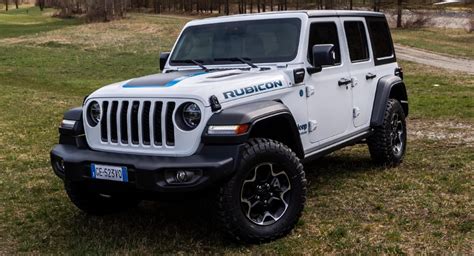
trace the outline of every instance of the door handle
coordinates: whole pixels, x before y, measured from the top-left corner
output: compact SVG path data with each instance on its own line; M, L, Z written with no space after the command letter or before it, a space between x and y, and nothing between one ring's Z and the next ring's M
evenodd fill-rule
M342 78L338 81L338 85L341 86L346 86L351 83L352 83L352 79Z
M376 78L376 74L375 74L370 73L366 74L366 80L370 80Z

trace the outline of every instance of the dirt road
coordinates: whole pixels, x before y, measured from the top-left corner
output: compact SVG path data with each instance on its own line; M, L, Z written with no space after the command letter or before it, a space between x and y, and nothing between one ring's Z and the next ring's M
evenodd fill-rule
M441 68L458 71L465 72L470 74L474 74L474 60L470 60L461 58L451 57L413 48L399 45L395 45L396 52L397 58L404 60L411 61L422 64L429 65Z

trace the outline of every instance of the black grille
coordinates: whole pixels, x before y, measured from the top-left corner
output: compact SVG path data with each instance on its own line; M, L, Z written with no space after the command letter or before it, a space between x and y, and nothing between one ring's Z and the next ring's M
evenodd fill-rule
M161 101L129 101L125 100L121 101L113 100L115 101L103 101L102 106L103 111L100 124L101 138L103 142L118 143L119 139L122 144L144 145L148 146L153 145L158 146L162 146L165 140L167 146L175 146L175 139L173 117L173 113L176 106L176 102L168 102L165 104ZM163 124L165 128L163 132Z
M153 121L154 125L154 144L158 146L161 146L162 144L162 123L161 119L163 103L161 102L156 102L155 104L155 108L153 117L154 117Z
M111 109L110 122L111 132L110 137L111 135L111 140L113 143L117 143L117 136L118 138L117 131L117 115L118 101L113 101L112 104Z
M175 141L174 134L174 125L172 119L172 115L175 107L175 103L174 102L170 102L167 104L166 117L166 124L165 122L166 128L166 141L167 145L174 146Z
M147 102L144 102L142 113L142 134L143 144L146 145L150 145L150 107L151 103L149 101L145 101Z
M121 138L121 142L125 144L128 143L128 129L127 124L128 108L129 104L128 101L124 101L123 103L122 101L122 106L120 116L120 122Z
M131 127L132 143L135 144L139 144L139 137L138 120L139 108L140 104L138 101L134 101L132 104L131 117Z
M102 110L101 125L101 137L102 141L107 141L108 139L107 125L108 119L107 121L108 111L108 102L103 102Z

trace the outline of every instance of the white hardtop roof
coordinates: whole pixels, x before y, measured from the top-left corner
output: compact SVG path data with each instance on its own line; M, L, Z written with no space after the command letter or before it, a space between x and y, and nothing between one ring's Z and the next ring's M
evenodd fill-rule
M191 24L196 23L201 23L200 21L207 23L210 22L222 22L228 20L244 19L246 18L257 17L261 18L268 15L268 18L272 18L272 16L285 17L295 17L304 14L310 17L324 17L341 16L364 17L385 17L383 13L378 12L364 11L335 10L292 10L290 11L282 11L266 12L247 14L243 14L223 16L208 18L200 19L190 22Z

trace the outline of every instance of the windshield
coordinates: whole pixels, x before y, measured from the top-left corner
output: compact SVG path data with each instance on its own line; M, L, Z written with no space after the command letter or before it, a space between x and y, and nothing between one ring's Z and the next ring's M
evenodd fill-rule
M221 23L193 26L189 27L184 30L174 50L170 59L170 65L195 65L188 60L198 61L203 64L230 64L243 63L236 58L244 59L256 63L288 62L293 60L297 55L301 24L300 19L294 18L287 18L283 19L257 20Z

